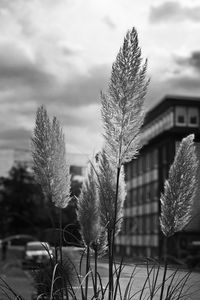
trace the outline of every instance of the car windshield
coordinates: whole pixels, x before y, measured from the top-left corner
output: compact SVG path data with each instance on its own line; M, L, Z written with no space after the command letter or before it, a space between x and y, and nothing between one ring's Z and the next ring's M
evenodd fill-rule
M46 243L43 247L43 244L39 243L41 244L37 243L39 244L33 244L27 245L27 250L32 250L30 251L39 250L45 250L45 248L49 248L47 244Z

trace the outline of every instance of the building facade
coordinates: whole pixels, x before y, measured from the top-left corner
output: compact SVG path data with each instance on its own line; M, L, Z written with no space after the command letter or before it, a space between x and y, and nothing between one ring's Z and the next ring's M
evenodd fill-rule
M143 146L138 157L125 165L125 170L127 189L127 196L124 209L124 221L122 230L116 242L116 252L126 256L157 257L161 257L163 249L163 237L160 228L159 220L160 212L160 195L163 190L165 180L168 176L169 169L181 140L189 134L194 133L195 137L197 156L200 157L200 149L199 145L200 139L200 98L178 97L166 96L163 100L147 113L143 127L141 137ZM170 255L181 257L184 255L187 247L191 241L196 239L200 240L200 197L200 189L195 199L193 207L193 217L191 222L184 230L168 241L168 251Z

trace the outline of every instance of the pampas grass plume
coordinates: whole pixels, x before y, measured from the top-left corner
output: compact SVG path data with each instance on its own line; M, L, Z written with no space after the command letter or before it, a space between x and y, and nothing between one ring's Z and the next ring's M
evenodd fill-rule
M96 241L100 228L100 221L98 196L97 191L95 179L94 171L91 165L90 165L88 169L88 173L87 176L84 181L78 201L78 208L77 213L81 228L81 234L85 245L89 246Z
M114 227L116 235L120 231L122 221L123 213L123 206L126 195L126 192L123 167L121 169L119 181L119 187L117 201L117 206L115 202L116 200L116 183L117 177L116 172L116 168L110 163L104 150L99 154L98 177L98 188L100 207L101 218L102 226L108 229L108 231L112 231ZM116 210L116 220L115 217L115 208Z
M196 156L194 143L193 141L194 137L193 133L182 140L176 155L173 163L170 168L169 172L169 176L165 183L164 188L164 192L161 196L161 213L160 222L162 231L166 237L172 236L176 232L181 230L187 225L191 218L191 215L193 200L195 196L197 187L197 177L196 179L198 164L197 158Z
M113 63L109 88L107 93L101 95L101 101L102 107L101 111L105 132L104 136L106 141L105 148L110 161L119 167L126 162L127 162L137 155L138 151L140 148L139 132L144 120L144 113L143 104L147 88L149 81L145 80L146 75L147 61L142 66L141 50L138 44L138 37L136 29L134 28L127 32L123 45L120 49L115 62Z
M54 203L56 207L64 208L68 205L70 198L70 179L69 168L67 165L66 160L65 141L63 133L59 123L56 117L54 117L52 123L49 118L46 109L42 106L38 108L36 115L36 122L34 132L32 139L32 145L33 167L35 175L37 181L41 186L44 195Z

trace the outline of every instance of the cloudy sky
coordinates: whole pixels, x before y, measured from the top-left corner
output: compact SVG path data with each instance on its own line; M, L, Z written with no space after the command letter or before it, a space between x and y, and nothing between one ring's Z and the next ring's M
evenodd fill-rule
M91 153L98 149L102 141L102 130L99 107L100 99L100 91L105 89L110 76L111 65L115 58L127 30L135 26L138 32L140 44L144 58L148 57L148 74L152 79L146 99L146 108L151 107L166 94L172 94L200 96L200 5L199 0L162 1L158 0L44 0L0 0L0 145L0 149L13 148L28 148L30 144L30 138L34 125L35 111L39 105L44 103L51 116L56 115L60 120L65 132L67 151L79 153Z

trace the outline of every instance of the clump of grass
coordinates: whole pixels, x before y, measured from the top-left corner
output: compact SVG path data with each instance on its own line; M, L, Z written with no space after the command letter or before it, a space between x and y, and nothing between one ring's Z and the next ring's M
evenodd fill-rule
M49 262L48 262L41 267L39 267L31 272L34 280L34 285L37 293L37 297L43 299L62 299L62 297L69 298L70 292L70 286L76 282L76 275L73 263L68 257L63 257L62 262L54 258L50 258Z

